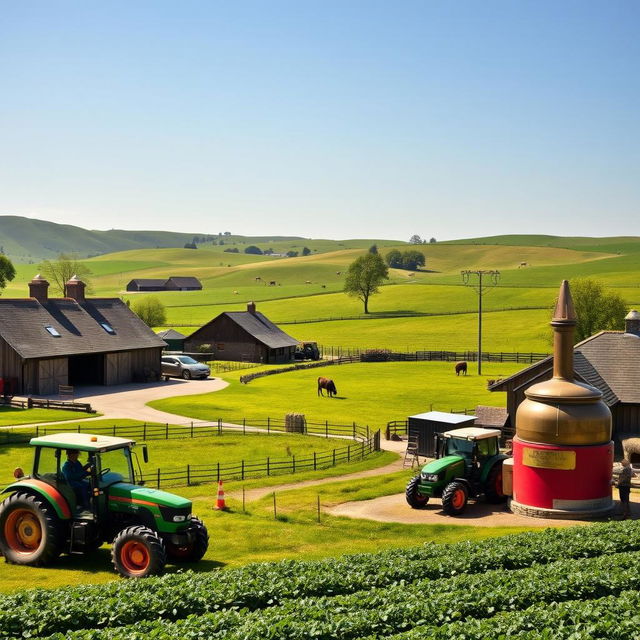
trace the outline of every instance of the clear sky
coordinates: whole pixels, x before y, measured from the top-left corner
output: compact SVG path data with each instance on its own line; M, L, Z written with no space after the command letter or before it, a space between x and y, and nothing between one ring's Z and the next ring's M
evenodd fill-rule
M408 239L411 234L446 239L505 233L548 233L560 235L640 235L640 0L535 0L352 0L124 1L0 0L0 214L21 215L97 229L147 229L338 238L360 237Z

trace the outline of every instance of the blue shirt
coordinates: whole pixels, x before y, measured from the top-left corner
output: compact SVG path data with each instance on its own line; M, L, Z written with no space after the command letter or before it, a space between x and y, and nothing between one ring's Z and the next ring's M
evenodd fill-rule
M86 471L85 471L81 462L77 460L75 461L67 460L62 467L62 472L70 486L79 486L82 480L90 474Z

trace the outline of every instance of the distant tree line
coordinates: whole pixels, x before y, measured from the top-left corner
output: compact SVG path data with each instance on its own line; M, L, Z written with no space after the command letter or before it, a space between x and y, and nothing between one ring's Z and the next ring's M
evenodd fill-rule
M415 270L420 266L425 267L425 257L423 253L417 250L409 250L401 252L401 251L395 249L386 254L386 262L389 267L398 269Z

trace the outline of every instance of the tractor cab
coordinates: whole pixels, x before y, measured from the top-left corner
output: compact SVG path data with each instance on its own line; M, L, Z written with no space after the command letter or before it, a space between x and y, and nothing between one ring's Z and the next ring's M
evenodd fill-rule
M442 498L443 511L450 515L458 515L464 511L469 497L475 498L483 495L491 502L502 502L505 498L502 489L502 461L508 457L499 453L499 439L501 434L500 430L475 427L465 427L435 434L435 447L436 459L423 466L420 474L409 481L406 491L407 502L413 508L423 508L431 497Z

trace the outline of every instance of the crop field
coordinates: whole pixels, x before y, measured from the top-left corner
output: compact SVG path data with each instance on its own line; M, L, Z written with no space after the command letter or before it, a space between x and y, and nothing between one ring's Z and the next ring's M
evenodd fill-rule
M483 375L478 377L472 363L467 376L455 376L453 363L439 362L379 362L373 363L351 364L288 372L256 379L244 386L237 381L242 372L224 375L231 385L217 393L173 398L151 402L150 407L202 420L221 419L231 422L241 422L243 417L258 419L277 418L282 420L288 412L304 413L309 422L321 422L328 420L336 424L358 424L383 429L389 420L402 420L411 415L431 410L451 411L473 408L478 404L505 406L505 394L486 391L487 379L505 377L523 368L522 364L508 363L483 363ZM317 396L317 379L319 375L331 377L336 383L338 394L333 398Z
M245 640L273 638L332 640L369 640L391 637L396 640L506 637L586 639L635 637L640 623L640 528L637 522L622 522L517 535L480 541L433 545L321 560L288 561L250 565L243 568L204 574L182 573L159 579L49 590L33 590L0 598L0 635L4 637L108 639L140 640L150 637L177 639L203 637Z

